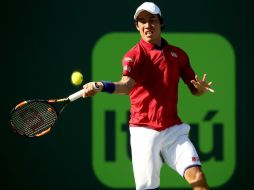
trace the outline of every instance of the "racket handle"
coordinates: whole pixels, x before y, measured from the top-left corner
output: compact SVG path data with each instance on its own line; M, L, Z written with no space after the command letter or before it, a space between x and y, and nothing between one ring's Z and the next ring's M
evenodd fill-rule
M76 100L82 97L84 92L84 89L83 89L79 91L70 95L68 98L71 102Z

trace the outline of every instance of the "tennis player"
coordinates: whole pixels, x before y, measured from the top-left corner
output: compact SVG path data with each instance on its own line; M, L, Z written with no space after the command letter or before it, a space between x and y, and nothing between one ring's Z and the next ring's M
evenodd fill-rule
M208 188L204 173L201 169L201 164L195 148L188 137L190 126L182 122L177 113L178 91L178 83L181 78L187 86L193 95L201 95L208 91L215 92L211 87L212 82L206 83L206 73L200 80L195 74L189 62L187 54L181 49L169 44L166 40L161 37L161 31L164 25L162 15L158 6L150 2L146 2L138 7L134 15L135 25L141 36L140 41L126 53L122 60L123 71L121 80L117 82L104 81L94 82L90 82L82 86L85 90L84 96L92 96L99 92L103 92L129 95L131 103L131 115L129 123L130 127L132 157L132 161L136 187L136 190L154 189L158 189L160 184L160 170L163 163L164 162L183 177L195 190L204 190Z

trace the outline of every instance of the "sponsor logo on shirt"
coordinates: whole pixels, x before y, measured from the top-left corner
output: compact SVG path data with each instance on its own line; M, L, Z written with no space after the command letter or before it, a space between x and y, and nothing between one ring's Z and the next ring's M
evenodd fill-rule
M124 60L124 62L133 62L133 58L129 57L125 57Z
M126 71L130 72L131 70L130 66L126 65L125 65L123 69L125 71Z
M170 52L172 56L173 57L177 58L178 57L176 53L174 52Z

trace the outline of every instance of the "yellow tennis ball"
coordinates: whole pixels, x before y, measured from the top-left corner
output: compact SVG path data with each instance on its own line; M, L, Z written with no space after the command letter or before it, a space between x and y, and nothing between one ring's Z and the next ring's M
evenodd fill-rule
M78 86L76 85L80 85L83 81L83 77L82 73L78 71L74 71L71 76L71 80L72 84Z

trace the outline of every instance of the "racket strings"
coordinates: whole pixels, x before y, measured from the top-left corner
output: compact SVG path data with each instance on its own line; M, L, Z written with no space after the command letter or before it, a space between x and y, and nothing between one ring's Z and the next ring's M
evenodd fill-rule
M50 128L55 122L57 118L57 114L54 108L49 104L45 102L29 102L15 111L12 116L11 119L11 123L15 131L20 134L24 134L30 137L36 136L38 134Z

